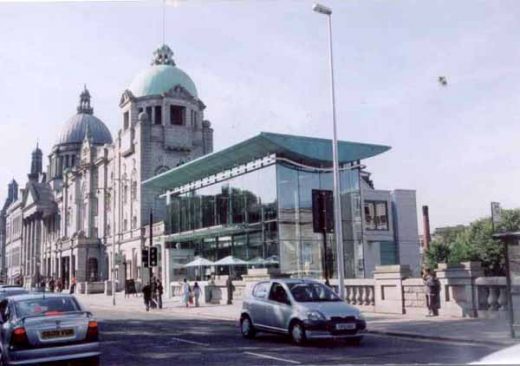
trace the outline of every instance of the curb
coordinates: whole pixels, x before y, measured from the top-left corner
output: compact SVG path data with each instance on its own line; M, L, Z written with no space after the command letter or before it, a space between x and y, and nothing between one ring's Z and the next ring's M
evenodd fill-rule
M404 338L409 338L430 340L443 341L462 343L467 343L481 345L490 346L488 345L497 346L510 346L516 344L514 341L510 342L504 342L494 341L488 340L484 341L472 339L464 339L451 337L435 336L430 336L416 333L392 331L376 330L367 330L364 332L381 335L394 336Z

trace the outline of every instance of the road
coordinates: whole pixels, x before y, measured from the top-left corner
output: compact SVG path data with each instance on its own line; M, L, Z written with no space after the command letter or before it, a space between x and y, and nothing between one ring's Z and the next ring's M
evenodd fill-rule
M152 365L156 366L169 365L220 365L224 366L239 365L330 365L353 364L408 364L413 363L462 364L470 362L497 350L497 347L462 343L456 344L438 341L411 339L367 334L361 346L348 345L344 342L321 342L302 347L292 345L288 339L282 336L261 334L252 340L245 339L240 335L237 323L212 319L197 318L189 319L168 314L162 314L158 311L148 313L117 311L102 309L93 309L100 322L102 341L102 365Z

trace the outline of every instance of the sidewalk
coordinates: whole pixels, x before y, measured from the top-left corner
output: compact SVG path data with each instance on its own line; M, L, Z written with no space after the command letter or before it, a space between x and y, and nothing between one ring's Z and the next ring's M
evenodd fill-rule
M429 318L421 316L385 314L375 313L364 313L368 324L369 333L390 335L404 337L472 343L489 345L506 346L520 342L510 338L508 322L504 320L472 319L468 318L464 319L443 317ZM192 316L212 318L221 320L238 321L242 303L238 300L232 305L218 305L202 304L199 308L191 307L187 309L178 298L164 300L162 310L152 310L150 311L179 316ZM79 300L88 308L95 312L95 308L114 309L111 296L98 294L94 295L76 295ZM116 309L120 311L126 311L146 313L143 302L143 298L133 296L126 298L119 292L116 296Z

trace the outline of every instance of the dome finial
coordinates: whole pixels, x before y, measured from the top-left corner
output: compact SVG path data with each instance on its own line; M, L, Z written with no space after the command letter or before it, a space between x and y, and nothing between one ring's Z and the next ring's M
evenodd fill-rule
M156 50L153 55L152 65L168 65L175 66L175 63L173 59L173 52L170 48L170 47L165 44L164 44Z
M84 90L81 92L80 97L80 102L78 106L77 111L79 113L89 114L93 114L93 109L90 104L90 101L91 97L89 92L87 88L86 89L86 84L84 84Z

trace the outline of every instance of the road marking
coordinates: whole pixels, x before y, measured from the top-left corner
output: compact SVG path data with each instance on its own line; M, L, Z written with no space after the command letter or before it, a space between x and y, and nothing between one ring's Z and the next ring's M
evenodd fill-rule
M195 341L188 340L180 338L174 337L173 337L170 339L177 341L186 343L191 344L203 346L209 346L209 344Z
M245 352L243 353L247 354L262 358L271 359L279 361L281 361L294 364L300 364L302 363L297 361L281 358L276 357L262 354L250 352Z

